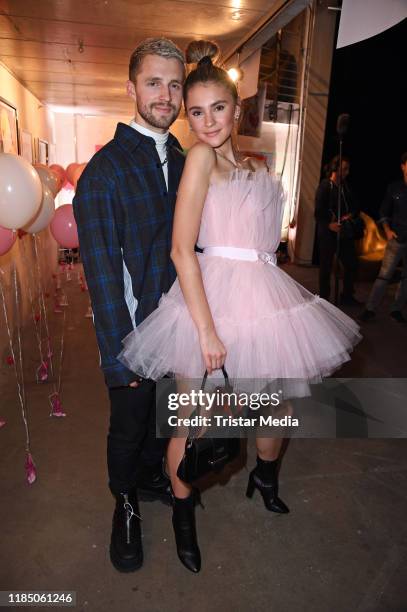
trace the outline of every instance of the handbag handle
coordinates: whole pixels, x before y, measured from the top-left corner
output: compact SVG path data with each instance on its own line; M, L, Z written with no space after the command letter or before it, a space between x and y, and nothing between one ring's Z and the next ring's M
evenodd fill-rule
M229 378L226 370L224 366L221 368L224 378L226 384L229 385L230 385L229 380ZM208 375L208 371L206 369L201 384L201 389L203 392L207 379Z
M199 430L194 434L193 432L191 435L191 429L187 439L187 443L197 437L202 427L199 426L195 429ZM224 366L223 365L221 369L223 374L226 386L230 386L229 378L226 370ZM208 375L208 371L206 369L201 383L200 391L204 390ZM198 406L197 415L200 416L201 412L201 406L199 403Z

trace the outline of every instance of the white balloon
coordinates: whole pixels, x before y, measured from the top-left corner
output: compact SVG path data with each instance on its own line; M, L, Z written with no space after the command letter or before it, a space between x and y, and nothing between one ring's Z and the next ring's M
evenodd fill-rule
M54 197L57 195L59 188L59 177L51 170L47 166L40 164L35 164L34 167L38 174L43 185L47 186L51 191Z
M42 199L42 185L39 177L35 169L25 160L21 157L13 154L0 153L0 225L9 229L20 229L34 218L40 207Z
M39 232L48 226L55 212L55 203L53 195L50 189L43 184L43 197L40 209L33 221L33 222L23 228L26 232L31 234L35 234Z

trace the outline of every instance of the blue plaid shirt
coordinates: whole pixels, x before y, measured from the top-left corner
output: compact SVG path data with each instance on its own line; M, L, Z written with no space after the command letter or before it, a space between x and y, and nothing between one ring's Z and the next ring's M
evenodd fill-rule
M170 133L167 140L168 176L168 190L154 139L144 135L127 125L119 123L112 141L95 154L86 167L79 181L73 205L78 230L82 260L92 303L96 332L106 384L111 387L128 385L136 376L116 359L122 348L121 341L133 328L131 316L125 300L124 291L123 261L129 272L134 296L138 302L135 319L137 325L156 308L163 292L167 292L177 276L170 257L173 215L179 181L183 170L184 160L178 141Z

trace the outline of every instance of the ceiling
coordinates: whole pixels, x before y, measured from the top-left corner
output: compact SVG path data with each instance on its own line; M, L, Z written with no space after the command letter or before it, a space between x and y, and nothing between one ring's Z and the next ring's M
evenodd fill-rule
M258 26L262 25L275 10L286 3L280 0L48 0L0 0L0 60L41 102L58 107L75 107L76 112L102 114L130 114L133 106L125 93L129 57L132 51L143 38L154 36L165 36L172 39L183 49L191 39L212 38L220 45L223 55L227 55Z

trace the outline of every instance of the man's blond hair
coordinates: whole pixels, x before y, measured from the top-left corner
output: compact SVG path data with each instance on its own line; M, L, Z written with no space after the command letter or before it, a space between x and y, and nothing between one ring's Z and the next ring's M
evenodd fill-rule
M157 55L161 57L168 58L178 59L183 66L185 66L185 59L183 53L175 43L168 39L163 37L158 38L147 38L138 45L131 55L129 65L129 80L134 82L142 61L146 55Z

